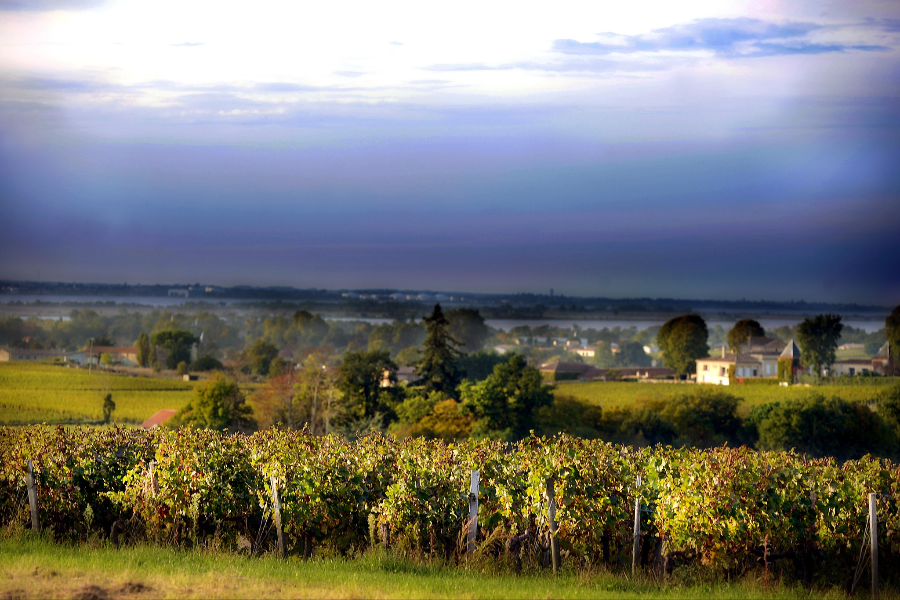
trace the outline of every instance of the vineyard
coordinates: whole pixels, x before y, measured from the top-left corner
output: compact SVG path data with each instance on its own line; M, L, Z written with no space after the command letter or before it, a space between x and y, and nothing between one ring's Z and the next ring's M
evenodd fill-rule
M95 371L91 373L84 370L43 364L10 362L0 364L0 423L10 425L41 423L77 423L98 421L101 417L102 398L109 392L117 406L113 419L120 422L140 423L162 408L179 409L190 400L194 385L187 382L141 377L132 377Z
M793 453L760 453L745 448L677 449L665 447L639 449L563 436L550 439L531 437L514 444L476 440L453 445L414 437L401 441L375 434L350 442L334 436L318 437L271 429L246 436L194 430L142 431L121 429L24 427L0 429L0 517L22 528L31 522L26 485L27 461L33 460L41 527L60 540L81 541L98 535L118 542L147 541L177 546L243 549L255 555L276 549L273 482L279 499L281 522L287 553L308 556L320 549L349 555L380 544L403 554L457 560L461 555L470 503L470 471L479 469L477 553L516 565L545 563L549 547L547 479L554 480L557 535L564 563L630 566L635 499L641 510L640 564L668 572L690 565L730 576L764 565L805 581L844 585L853 575L866 527L868 493L877 493L881 574L900 573L900 466L871 457L839 464L829 459L811 460Z
M692 390L695 386L675 383L665 383L647 384L631 382L557 382L556 395L566 395L581 399L603 407L629 407L642 401L666 399ZM800 386L780 387L776 385L762 385L746 384L731 386L724 390L742 399L743 412L748 412L751 408L765 403L803 399L817 393L822 393L828 396L834 395L853 402L867 402L876 400L889 385L844 385L840 384L808 387Z

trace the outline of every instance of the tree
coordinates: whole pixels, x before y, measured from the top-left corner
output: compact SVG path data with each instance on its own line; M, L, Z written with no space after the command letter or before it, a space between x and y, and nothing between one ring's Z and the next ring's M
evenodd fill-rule
M109 423L111 419L112 414L115 410L116 406L112 398L111 393L107 393L104 399L102 407L103 421L105 423Z
M389 350L370 350L368 351L352 351L345 353L343 360L338 368L337 387L344 395L345 404L352 413L351 418L372 419L378 414L385 416L393 416L394 403L390 388L397 382L397 365L391 360Z
M489 352L483 350L468 354L463 354L457 358L457 366L463 377L473 382L477 382L485 379L492 374L495 366L502 363L508 362L510 356L505 356L493 351Z
M332 411L334 396L334 376L325 363L325 357L314 352L306 358L300 373L299 382L295 385L296 397L307 409L307 421L311 435L321 433L329 433L331 420L334 415Z
M460 392L463 414L471 415L475 420L471 436L512 441L522 439L536 426L538 409L552 404L553 400L551 389L543 384L541 373L533 367L528 366L523 356L514 353L507 362L496 365L492 374L482 381L475 384L466 381L461 385Z
M247 363L249 370L253 373L264 376L268 374L272 362L278 355L278 348L274 345L261 338L255 341L244 353L244 359Z
M151 351L150 346L150 341L146 333L142 331L140 334L136 343L137 351L137 355L136 357L139 367L148 367L150 363L150 355Z
M252 408L246 404L245 398L237 383L218 373L194 390L194 397L190 403L179 411L171 421L173 426L183 425L194 428L221 430L226 429L233 432L249 432L257 426L252 416Z
M889 351L890 361L888 365L889 371L893 372L894 366L900 358L900 306L899 304L885 320L886 334L889 345Z
M692 393L678 396L667 401L658 412L661 417L670 422L678 433L677 443L700 448L714 447L727 442L735 442L742 423L736 412L741 399L713 388L702 387Z
M828 314L822 314L810 319L806 319L797 327L797 336L801 351L801 356L805 365L813 367L816 375L821 375L823 368L834 364L836 351L843 327L840 315Z
M453 339L457 340L462 351L471 353L481 350L486 340L490 337L491 333L483 318L477 309L469 308L457 308L449 311L446 315L448 323L447 331Z
M95 347L110 347L114 345L113 341L105 335L94 337L88 340L88 345Z
M422 357L416 365L416 372L422 384L427 392L437 391L453 396L461 379L456 360L460 353L458 349L459 343L448 331L449 322L442 312L440 304L436 304L431 315L424 319L427 335L423 345Z
M698 314L690 314L671 319L664 324L657 335L657 343L663 354L663 360L665 364L683 376L696 371L696 359L708 356L709 348L707 344L708 330L705 321Z
M104 366L108 366L112 365L113 361L111 354L107 352L103 352L100 357L100 361Z
M746 342L751 337L761 337L765 336L765 332L761 325L756 321L751 319L738 320L728 333L727 340L728 345L732 352L739 353L739 347Z
M198 358L198 360L191 364L191 369L195 371L201 371L222 370L224 366L221 361L211 356L205 356Z
M167 350L166 363L167 368L171 369L175 369L180 362L191 362L191 349L192 345L200 341L188 331L182 330L164 330L153 335L151 339L151 344L161 347Z
M619 351L615 356L615 362L618 366L627 367L643 366L648 367L652 364L652 358L645 352L642 344L638 342L625 342L620 344Z

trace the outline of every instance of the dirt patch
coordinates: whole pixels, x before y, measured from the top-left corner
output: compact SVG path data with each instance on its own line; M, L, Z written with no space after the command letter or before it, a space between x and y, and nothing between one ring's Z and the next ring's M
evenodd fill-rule
M71 595L72 600L108 600L110 597L106 589L95 585L87 585L76 591Z
M0 594L0 600L24 600L26 597L25 591L21 589L16 589L12 590L8 590Z
M138 594L146 592L152 591L152 587L151 587L140 582L132 582L128 581L119 589L120 593L125 594Z

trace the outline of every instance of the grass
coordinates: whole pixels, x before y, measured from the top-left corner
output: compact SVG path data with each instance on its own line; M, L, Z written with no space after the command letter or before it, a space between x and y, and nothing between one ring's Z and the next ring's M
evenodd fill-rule
M555 393L569 395L605 407L627 407L641 401L665 399L677 395L690 393L698 387L694 384L619 382L604 382L558 382ZM769 402L803 398L819 393L828 396L838 396L849 401L870 401L878 398L885 390L884 386L843 385L839 384L807 387L803 386L782 387L774 385L759 385L749 384L725 387L721 389L742 399L742 411L747 412L755 406Z
M168 408L179 409L191 399L195 383L143 377L132 377L95 371L91 373L84 370L30 362L0 363L0 425L13 425L40 423L73 423L97 421L101 418L103 399L108 392L117 406L112 420L127 423L141 423L159 410Z
M604 571L581 572L565 571L557 578L547 571L516 575L485 565L455 567L436 563L418 563L382 553L371 553L357 559L317 558L305 562L294 558L283 560L270 556L254 558L232 553L138 546L118 549L102 543L78 546L59 545L27 534L0 539L0 598L423 598L765 598L846 598L842 591L834 589L809 592L803 588L772 584L768 590L752 575L736 582L685 584L665 584L646 577L633 578ZM898 598L892 590L881 597Z

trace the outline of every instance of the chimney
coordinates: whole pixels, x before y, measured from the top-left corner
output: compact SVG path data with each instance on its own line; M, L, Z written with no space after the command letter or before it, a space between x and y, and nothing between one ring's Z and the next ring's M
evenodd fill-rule
M722 357L724 360L726 353L726 348L724 344L722 347Z

